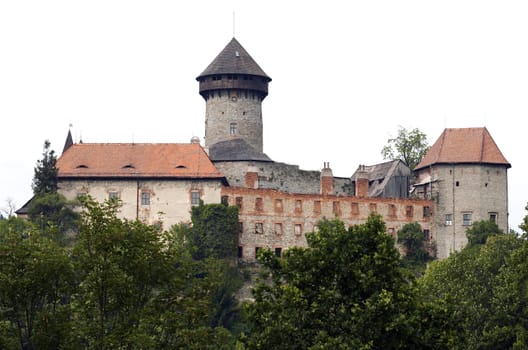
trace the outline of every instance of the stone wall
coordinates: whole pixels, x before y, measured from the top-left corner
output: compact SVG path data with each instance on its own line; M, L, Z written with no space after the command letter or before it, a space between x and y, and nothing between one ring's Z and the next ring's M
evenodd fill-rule
M321 171L314 171L300 170L299 166L276 162L240 161L236 162L214 162L217 169L225 175L230 186L237 187L245 187L245 176L249 168L258 172L258 188L265 189L273 189L291 193L308 194L320 194L320 185ZM342 195L346 196L354 194L354 189L350 178L340 178L334 177L334 191L336 195Z
M466 231L474 221L488 220L493 216L501 230L508 232L507 168L503 166L472 164L454 164L452 165L436 165L421 171L418 175L418 182L428 182L419 191L419 196L431 197L435 202L436 206L434 218L435 234L434 238L437 245L437 258L447 258L452 252L461 250L467 243Z
M259 152L263 152L263 131L261 101L259 97L255 94L247 91L227 90L212 92L206 103L205 138L205 146L209 147L217 142L229 140L236 137L243 139L256 150ZM230 129L233 122L233 130Z
M371 211L382 215L387 227L387 233L395 236L397 231L406 223L418 222L424 230L431 231L431 217L433 202L426 200L396 199L378 198L362 198L351 196L324 196L312 194L294 194L273 190L227 187L223 187L221 196L231 205L239 206L239 218L241 225L239 240L239 255L242 261L250 262L255 260L256 250L266 247L275 251L278 255L285 249L296 246L305 247L307 243L305 234L316 230L317 222L323 218L331 219L336 217L343 221L347 226L364 223Z

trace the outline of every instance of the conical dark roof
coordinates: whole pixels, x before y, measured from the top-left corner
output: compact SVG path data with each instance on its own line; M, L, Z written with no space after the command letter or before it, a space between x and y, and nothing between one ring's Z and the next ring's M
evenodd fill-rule
M197 80L201 77L220 74L235 74L252 75L264 77L271 81L271 80L255 61L234 37L204 71L200 75Z
M67 136L63 150L63 153L74 144L73 141L72 135L71 134L71 130L69 130Z

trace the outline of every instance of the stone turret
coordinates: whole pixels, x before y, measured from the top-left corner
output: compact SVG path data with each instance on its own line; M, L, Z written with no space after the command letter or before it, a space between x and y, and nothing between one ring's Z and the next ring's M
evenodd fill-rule
M208 148L220 142L241 139L255 151L259 153L263 153L263 128L261 103L268 94L268 84L271 80L234 37L213 61L197 78L199 82L199 92L206 102L205 139L205 147Z

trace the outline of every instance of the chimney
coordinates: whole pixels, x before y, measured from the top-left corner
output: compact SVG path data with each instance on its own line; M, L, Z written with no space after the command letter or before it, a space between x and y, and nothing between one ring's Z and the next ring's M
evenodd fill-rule
M369 189L369 181L368 172L366 169L365 165L360 165L356 174L356 196L361 197L368 197Z
M334 195L334 178L332 172L332 171L329 166L329 162L324 162L324 166L321 172L320 181L320 194L323 195Z
M249 188L258 189L258 170L256 166L252 166L250 165L246 173L245 178L245 187Z

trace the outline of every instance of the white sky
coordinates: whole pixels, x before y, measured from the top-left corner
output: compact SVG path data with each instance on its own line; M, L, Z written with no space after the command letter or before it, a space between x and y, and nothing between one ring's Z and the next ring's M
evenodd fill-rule
M235 36L272 79L269 95L263 103L264 133L264 150L273 160L300 165L301 169L316 170L329 161L335 176L350 176L360 164L373 164L383 161L380 153L388 138L395 136L399 125L409 129L417 128L426 133L432 145L446 127L486 127L513 168L509 170L510 227L518 230L528 198L524 177L528 173L525 119L528 113L528 1L393 1L153 1L71 0L23 1L0 1L0 208L10 199L20 206L31 197L32 170L41 156L44 140L49 139L54 150L61 153L70 122L75 141L94 142L189 142L191 136L204 136L205 103L199 94L196 78L233 37L233 11L236 16Z

